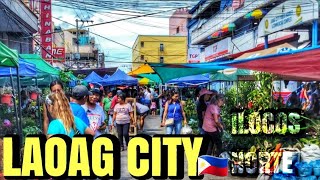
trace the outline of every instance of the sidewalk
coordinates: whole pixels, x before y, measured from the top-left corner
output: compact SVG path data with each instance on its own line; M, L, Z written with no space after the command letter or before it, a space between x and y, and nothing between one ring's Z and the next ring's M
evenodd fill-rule
M165 129L164 127L160 127L161 122L160 120L160 116L158 115L154 116L148 115L145 120L144 131L143 133L148 135L152 136L156 134L165 134ZM220 177L209 175L205 175L203 179L206 180L230 180L234 179L249 180L253 180L257 178L250 178L242 177L232 176L231 177L230 172L228 177ZM128 174L128 170L126 173L125 172L123 168L121 173L122 177L121 179L132 179L134 178L127 176L126 178L122 173ZM127 155L126 151L123 153L121 153L122 158L127 158L126 155ZM187 161L185 157L184 169L187 169ZM186 171L184 180L188 180L189 179L187 173ZM126 164L123 164L122 168L127 166L127 162L121 162ZM125 157L123 157L123 156L125 152Z

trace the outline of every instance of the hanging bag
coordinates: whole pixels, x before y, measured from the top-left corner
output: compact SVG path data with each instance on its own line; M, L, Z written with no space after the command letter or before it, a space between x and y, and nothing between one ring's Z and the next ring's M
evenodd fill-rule
M165 125L168 126L175 124L174 123L174 118L167 118L169 119L166 119ZM174 117L176 109L176 106L175 106L173 114L173 117Z

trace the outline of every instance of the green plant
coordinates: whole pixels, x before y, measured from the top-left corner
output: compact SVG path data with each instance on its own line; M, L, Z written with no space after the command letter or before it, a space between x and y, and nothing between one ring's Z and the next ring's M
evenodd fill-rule
M36 126L30 126L23 128L23 133L25 136L30 135L38 134L42 133L41 129L40 129Z
M30 93L34 93L41 94L41 89L35 86L29 86L25 89Z

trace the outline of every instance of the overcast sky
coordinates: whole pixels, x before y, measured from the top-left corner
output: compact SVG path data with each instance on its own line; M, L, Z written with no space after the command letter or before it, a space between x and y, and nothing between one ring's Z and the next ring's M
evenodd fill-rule
M89 30L92 32L113 40L131 48L139 33L141 35L169 35L169 18L162 18L158 17L154 18L148 17L143 18L136 18L136 19L95 26L90 27ZM52 14L54 23L56 26L59 25L63 28L74 28L74 26L60 21L54 18L58 18L64 21L66 21L75 25L75 19L93 20L94 24L104 22L125 18L129 16L101 13L91 13L87 11L82 10L70 9L61 7L53 6ZM105 60L108 61L131 62L132 56L132 50L128 48L107 40L103 38L94 36L97 44L100 44L101 50L106 54ZM105 67L117 66L126 64L122 63L113 63L107 62ZM83 23L84 26L91 24L92 23ZM170 15L174 12L169 12L168 15ZM124 68L120 68L122 69L128 71ZM82 26L82 23L78 24ZM60 13L63 12L63 15ZM117 13L116 11L113 13Z

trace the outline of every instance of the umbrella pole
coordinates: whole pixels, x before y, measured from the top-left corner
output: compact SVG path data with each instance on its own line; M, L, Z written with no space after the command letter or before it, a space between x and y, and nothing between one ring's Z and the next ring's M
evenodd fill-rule
M41 116L40 101L40 94L37 94L37 102L38 114L38 118L40 129L42 129L42 125L41 120L42 117ZM38 87L38 80L36 76L35 81L37 89Z
M13 102L15 114L16 121L16 125L18 133L19 135L20 133L19 129L18 114L16 101L15 92L16 91L12 90L13 98ZM13 78L11 72L10 74L10 79L11 87L13 87ZM11 71L11 68L10 69Z
M18 96L18 103L19 101L18 105L19 121L19 133L21 137L20 136L21 140L21 144L23 141L22 142L23 138L22 125L22 119L21 104L21 92L20 94L21 90L20 78L19 71L19 67L15 68L17 69L17 79L18 93L19 91Z

